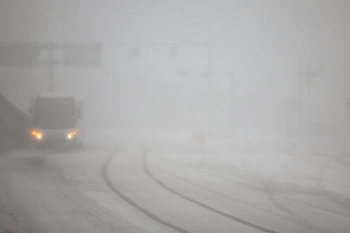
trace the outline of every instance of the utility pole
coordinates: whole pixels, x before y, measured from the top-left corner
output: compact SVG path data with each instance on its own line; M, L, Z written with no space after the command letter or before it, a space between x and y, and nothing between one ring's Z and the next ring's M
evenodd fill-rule
M48 89L50 92L54 92L55 88L54 87L54 65L60 63L54 59L54 50L60 47L56 45L52 42L50 42L42 46L43 49L47 49L48 53L48 57L46 61L43 61L42 63L48 66Z

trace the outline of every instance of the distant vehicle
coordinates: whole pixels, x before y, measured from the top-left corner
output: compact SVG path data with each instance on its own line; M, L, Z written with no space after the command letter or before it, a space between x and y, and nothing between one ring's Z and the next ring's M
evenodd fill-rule
M31 106L29 111L32 116L32 136L37 148L48 146L80 146L83 142L84 132L83 109L83 103L70 94L56 93L45 93L37 96L33 105Z

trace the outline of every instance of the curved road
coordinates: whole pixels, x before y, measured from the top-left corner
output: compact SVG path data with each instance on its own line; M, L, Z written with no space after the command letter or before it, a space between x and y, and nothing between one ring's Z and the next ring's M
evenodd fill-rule
M41 150L28 149L11 151L0 155L0 233L31 232L156 232L347 232L350 228L350 160L346 154L317 152L308 148L293 148L286 146L276 146L261 144L215 141L208 142L205 146L185 142L169 143L159 143L147 141L123 142L118 140L115 146L101 146L90 144L78 149L63 149Z

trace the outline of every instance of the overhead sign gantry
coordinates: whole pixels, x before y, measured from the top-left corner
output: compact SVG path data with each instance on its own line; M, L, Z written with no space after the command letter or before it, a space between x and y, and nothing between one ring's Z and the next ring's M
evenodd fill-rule
M102 45L98 42L74 42L56 43L50 42L46 43L32 42L0 42L0 67L21 67L26 68L31 67L36 68L41 63L48 66L48 91L53 92L54 90L54 65L61 63L66 67L74 68L83 67L97 67L101 65ZM62 61L54 60L54 51L57 49L63 49L63 56ZM47 59L43 61L40 61L41 50L47 50Z

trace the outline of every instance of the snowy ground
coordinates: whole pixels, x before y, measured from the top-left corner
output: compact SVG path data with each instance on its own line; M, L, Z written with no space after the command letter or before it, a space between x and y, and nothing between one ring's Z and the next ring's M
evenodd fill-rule
M0 155L0 233L19 232L198 232L348 232L350 228L350 147L349 139L329 138L257 139L251 140L220 138L201 140L194 139L193 134L180 132L169 134L159 132L150 134L136 132L127 133L102 131L88 131L84 147L75 150L69 149L36 150L28 149L11 151Z

